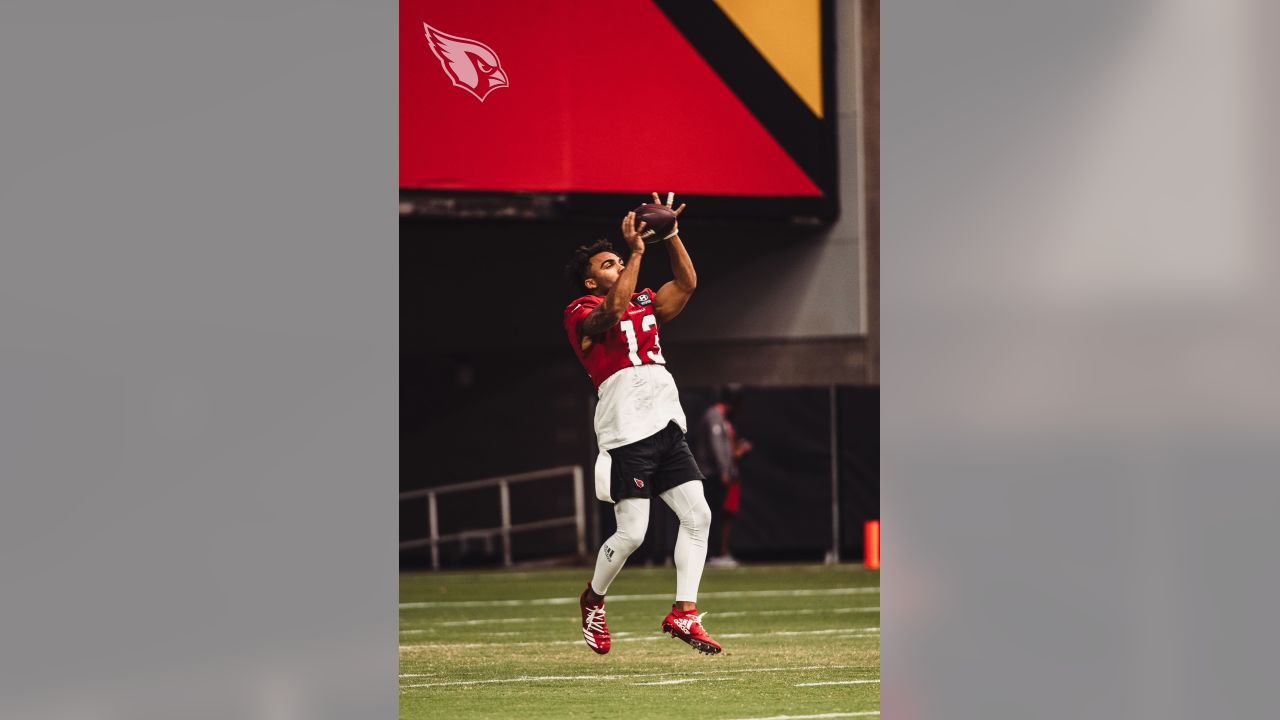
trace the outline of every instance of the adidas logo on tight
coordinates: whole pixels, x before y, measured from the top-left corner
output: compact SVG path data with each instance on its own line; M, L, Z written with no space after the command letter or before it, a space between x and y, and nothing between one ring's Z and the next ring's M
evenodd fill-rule
M612 558L614 554L614 550L604 543L603 548L607 562L612 562Z

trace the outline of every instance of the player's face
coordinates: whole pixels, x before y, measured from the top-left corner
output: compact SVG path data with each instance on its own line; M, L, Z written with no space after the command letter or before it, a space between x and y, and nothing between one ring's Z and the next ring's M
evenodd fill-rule
M622 259L617 255L611 252L601 252L591 257L590 262L588 276L585 282L589 290L607 293L617 281L624 267Z

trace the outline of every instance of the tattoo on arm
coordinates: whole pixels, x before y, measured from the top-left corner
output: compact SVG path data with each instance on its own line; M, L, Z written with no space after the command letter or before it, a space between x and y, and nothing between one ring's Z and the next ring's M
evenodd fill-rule
M593 309L583 321L581 325L581 332L584 337L589 337L597 335L605 331L617 322L616 318L607 310L606 303L602 302Z

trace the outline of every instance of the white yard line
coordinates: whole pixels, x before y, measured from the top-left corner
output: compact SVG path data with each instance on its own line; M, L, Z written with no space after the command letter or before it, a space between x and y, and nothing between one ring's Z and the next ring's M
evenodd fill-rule
M837 614L842 614L854 612L880 612L879 606L867 607L853 607L810 609L780 610L752 611L712 611L707 614L718 618L729 617L779 615L808 615L832 613Z
M879 716L880 711L862 711L860 712L836 712L819 714L799 715L783 715L766 717L750 718L740 718L735 720L798 720L828 718Z
M436 673L427 673L423 674L400 674L399 677L402 678L413 678L432 677L436 676Z
M805 720L811 717L871 717L879 715L879 710L866 710L859 712L825 712L821 715L773 715L766 717L737 717L737 720Z
M700 598L721 598L725 599L775 597L804 597L880 593L880 587L850 587L845 588L745 591L725 591L701 593ZM486 600L406 602L398 604L401 610L454 607L511 607L531 605L570 605L578 602L578 597L556 597L524 600ZM646 600L671 600L671 593L653 593L655 594L611 595L606 599L615 602Z
M825 635L833 635L859 638L864 637L876 637L879 633L879 627L873 628L837 628L801 631L778 631L754 633L717 633L713 637L732 639L755 637ZM433 648L471 648L494 647L533 647L574 645L584 642L581 640L552 640L548 641L445 643L423 643L399 646L400 651ZM642 637L629 637L627 632L613 633L614 638L627 638L627 642L656 641L670 638L666 634Z
M433 624L444 626L458 626L485 625L497 623L506 624L525 623L552 620L568 620L577 623L581 622L579 618L562 618L558 617L550 618L526 617L528 618L506 618L490 620L482 619L455 621L441 621Z
M810 615L831 613L836 614L858 613L865 612L869 613L880 612L880 606L860 606L856 607L847 607L812 609L749 611L713 611L716 617L766 616L780 615ZM497 624L518 624L540 622L547 622L567 624L578 624L581 620L575 617L526 617L486 619L439 621L430 624L441 626L475 626ZM428 631L420 629L399 631L403 634L419 634Z
M824 629L800 631L775 631L756 633L732 633L718 634L717 637L730 638L752 637L785 636L828 635L846 635L873 636L879 633L879 628L834 628L830 629Z
M433 648L450 648L454 649L463 648L504 647L533 647L564 646L584 644L584 640L565 640L510 642L436 643L424 643L412 645L400 645L400 651ZM668 635L662 635L628 639L628 642L640 642L667 639ZM615 638L622 637L621 633L615 633L611 636Z
M681 678L677 679L635 683L631 685L642 686L670 685L697 682L702 680L705 678ZM730 679L728 678L719 678L722 679Z
M401 689L424 687L451 686L462 686L486 684L534 682L561 680L622 680L635 678L700 675L718 675L744 673L798 671L836 669L851 667L847 665L814 665L804 666L738 669L706 671L693 671L612 675L542 676L520 676L516 677L479 680L451 681L403 685Z
M859 712L825 712L821 715L773 715L766 717L740 717L736 720L804 720L810 717L871 717L879 715L879 710L866 710Z
M878 679L866 679L862 680L853 680L831 681L818 682L800 683L794 685L794 687L810 687L821 686L842 685L865 684L877 684L881 681Z

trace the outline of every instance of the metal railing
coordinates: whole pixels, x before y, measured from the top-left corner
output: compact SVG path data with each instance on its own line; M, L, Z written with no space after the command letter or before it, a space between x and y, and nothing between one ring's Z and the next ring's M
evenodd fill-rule
M583 482L584 472L580 466L561 466L549 469L434 487L401 493L399 497L401 502L426 497L428 508L429 537L400 542L400 551L430 546L432 569L440 569L439 543L474 539L487 539L500 535L502 542L504 567L513 566L511 533L574 525L577 530L577 553L580 558L586 556L586 524ZM511 523L510 484L555 477L569 474L573 481L574 515L516 524ZM501 522L499 527L467 530L445 535L439 535L438 508L438 496L443 494L494 487L499 487Z

